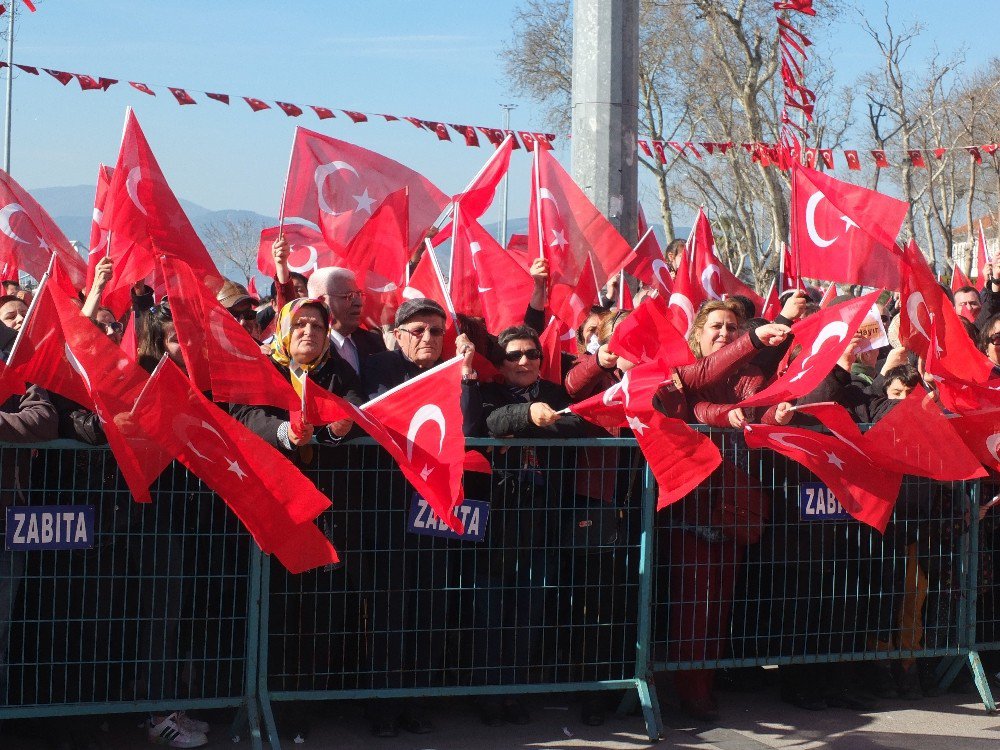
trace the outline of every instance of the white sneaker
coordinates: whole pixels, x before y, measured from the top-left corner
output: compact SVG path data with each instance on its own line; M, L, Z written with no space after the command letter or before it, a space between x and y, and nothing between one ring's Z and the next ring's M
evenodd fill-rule
M192 732L206 734L210 731L210 727L209 723L195 718L188 715L183 711L177 711L176 716L178 725L184 729Z
M154 724L151 718L148 723L147 734L149 742L174 748L195 748L200 747L208 743L208 739L204 733L186 729L179 719L178 712L171 714L158 723Z

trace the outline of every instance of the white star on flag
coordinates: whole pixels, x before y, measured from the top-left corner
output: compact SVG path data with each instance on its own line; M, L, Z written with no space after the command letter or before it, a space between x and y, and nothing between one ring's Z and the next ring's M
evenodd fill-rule
M843 462L835 453L824 451L828 462L832 465L836 466L839 470L843 470Z
M845 232L850 231L851 228L859 228L859 225L856 223L849 217L843 214L841 218L845 224Z
M550 246L562 247L568 244L565 234L564 230L560 230L552 229L553 235L553 240L550 242Z
M640 436L643 435L643 430L648 429L649 425L643 423L640 418L629 416L627 419L627 423L630 429Z
M420 473L420 475L422 480L427 481L428 478L433 471L432 467L426 464Z
M365 188L362 194L352 196L356 202L358 211L365 211L370 214L372 213L371 207L377 202L369 195L367 187Z
M242 480L248 476L242 469L236 461L231 461L227 456L225 460L226 460L228 464L228 470L236 474L239 479Z

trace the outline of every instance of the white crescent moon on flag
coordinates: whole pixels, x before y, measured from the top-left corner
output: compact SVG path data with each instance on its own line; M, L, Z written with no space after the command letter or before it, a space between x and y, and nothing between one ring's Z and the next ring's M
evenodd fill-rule
M483 287L478 285L479 275L480 277L478 266L475 257L481 250L481 244L477 242L470 242L470 251L473 269L477 278L477 288L479 293L483 293L491 290L493 287Z
M998 455L998 444L1000 444L1000 433L994 433L987 438L985 442L986 447L989 452L998 463L1000 463L1000 455Z
M825 197L822 192L817 191L808 200L805 213L806 225L807 231L812 242L819 247L825 248L836 242L839 237L827 240L819 236L815 224L815 214L817 206Z
M924 329L920 323L917 313L922 304L928 311L928 317L930 317L930 313L925 301L921 292L917 291L910 294L907 299L906 304L906 308L911 327L915 329L929 341L930 341L929 335Z
M126 179L126 191L132 201L144 216L148 216L147 210L142 204L138 197L137 190L138 185L142 177L140 166L135 166L130 169Z
M319 165L314 172L314 181L316 186L318 203L320 210L333 216L340 215L348 211L336 211L331 208L324 195L324 186L329 175L340 170L345 170L350 172L359 178L360 176L354 167L348 163L343 161L335 161L333 162Z
M717 300L721 300L722 296L714 287L712 279L717 276L721 280L721 272L718 266L713 263L706 267L702 273L701 278L702 285L710 299Z
M311 245L304 246L309 250L307 263L302 265L296 266L289 263L288 266L289 271L303 274L314 271L318 268L318 256L316 248Z
M28 241L20 237L14 233L10 225L10 220L13 215L18 212L24 212L23 207L19 204L15 203L11 203L0 209L0 231L12 239L23 244L28 244Z
M212 459L200 452L195 445L189 434L188 429L192 424L195 426L205 430L214 436L228 449L229 445L223 436L210 424L203 420L197 422L185 413L174 420L173 426L173 430L178 439L182 440L189 449L203 460L213 463Z
M72 369L80 375L84 382L88 393L92 393L92 388L90 379L85 369L73 353L67 342L64 346L65 355Z
M396 283L390 281L384 277L371 271L366 275L365 284L368 290L378 293L385 293L394 291L399 287ZM381 282L385 282L382 286L372 286L372 283L378 284Z
M438 455L440 455L445 437L446 427L443 411L436 404L425 404L416 411L410 422L406 438L406 448L407 458L411 461L416 436L424 423L433 422L439 426L440 436Z
M652 267L651 269L654 277L662 289L666 290L670 288L670 278L669 269L665 261L660 259L657 259L652 262ZM666 277L667 281L664 281L664 274Z
M811 456L816 457L817 454L813 453L799 445L789 442L788 438L794 438L799 436L791 433L783 432L778 432L774 433L771 433L769 437L776 443L781 446L789 449L801 451Z
M809 361L818 354L826 341L834 337L841 343L845 340L848 328L847 323L842 321L833 321L825 326L814 341L811 348L810 354L803 359L799 373L791 379L791 383L803 377L810 368Z
M226 334L223 328L218 316L224 314L222 311L212 311L209 316L210 318L210 329L214 338L221 347L235 358L246 361L256 361L255 357L246 354L236 349Z
M687 318L686 330L682 333L686 336L692 326L695 315L692 303L685 295L675 292L669 297L668 306L676 306L680 308Z
M405 286L402 292L402 297L405 299L417 299L424 298L427 296L418 289L410 286Z

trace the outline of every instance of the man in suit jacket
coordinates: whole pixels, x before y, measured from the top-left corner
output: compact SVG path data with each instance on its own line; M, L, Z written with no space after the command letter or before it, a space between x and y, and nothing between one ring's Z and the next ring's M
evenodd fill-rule
M348 362L356 372L360 372L362 364L369 356L386 351L382 333L359 328L363 303L362 292L352 271L338 267L328 267L315 270L308 282L308 293L310 297L324 299L331 311L331 333L332 353Z

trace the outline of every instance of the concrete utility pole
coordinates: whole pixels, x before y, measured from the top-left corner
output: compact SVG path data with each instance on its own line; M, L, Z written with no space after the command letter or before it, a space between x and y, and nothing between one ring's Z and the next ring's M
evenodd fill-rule
M637 241L637 196L638 51L639 0L574 0L572 79L572 175L595 205L604 213L630 244Z
M507 241L508 198L508 176L506 173L503 178L502 193L501 214L499 232L499 241L502 247L506 247ZM501 104L499 105L503 112L503 127L505 131L510 129L510 111L518 106L515 104Z
M11 2L8 11L8 43L6 93L6 103L4 121L4 157L3 168L9 175L10 169L12 119L12 92L13 60L15 3Z

